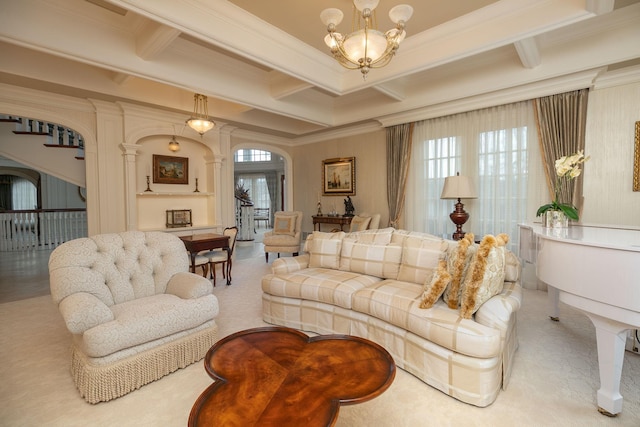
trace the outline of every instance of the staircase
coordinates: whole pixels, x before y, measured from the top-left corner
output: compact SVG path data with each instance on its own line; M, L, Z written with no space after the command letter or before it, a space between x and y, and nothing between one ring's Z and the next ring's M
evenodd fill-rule
M28 118L5 115L0 115L0 154L22 165L78 186L78 190L85 187L84 144L83 137L72 129L56 124ZM39 249L51 249L66 241L87 236L87 218L86 209L59 209L11 210L0 211L0 252ZM73 164L79 160L83 162Z
M84 142L81 135L76 132L72 129L56 124L28 118L4 115L0 115L0 123L15 123L15 128L12 132L17 135L33 135L46 136L48 140L44 143L44 147L55 148L77 149L76 159L80 160L84 160Z

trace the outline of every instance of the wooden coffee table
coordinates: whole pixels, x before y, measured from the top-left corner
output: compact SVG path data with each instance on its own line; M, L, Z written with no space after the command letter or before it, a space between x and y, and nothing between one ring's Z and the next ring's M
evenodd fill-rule
M297 330L280 327L265 327L238 332L219 341L208 352L205 358L205 370L216 381L202 393L193 406L189 419L189 426L271 426L298 425L308 427L333 425L337 417L340 405L354 404L370 400L384 392L391 384L395 376L395 364L390 354L376 343L357 337L342 335L325 335L310 337Z

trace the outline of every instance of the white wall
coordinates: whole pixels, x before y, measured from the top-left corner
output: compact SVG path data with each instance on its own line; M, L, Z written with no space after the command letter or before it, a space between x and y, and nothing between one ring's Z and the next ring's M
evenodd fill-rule
M584 224L607 224L640 226L640 192L632 192L634 143L635 122L640 121L640 82L592 90L589 95L585 152L592 159L586 163L584 169L584 207L580 218Z

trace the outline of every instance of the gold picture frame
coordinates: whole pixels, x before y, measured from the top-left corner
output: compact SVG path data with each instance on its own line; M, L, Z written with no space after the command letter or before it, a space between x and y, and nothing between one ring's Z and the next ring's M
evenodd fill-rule
M188 159L189 158L159 155L153 155L153 183L168 184L188 184L189 180L188 175Z
M633 178L633 191L640 191L640 120L635 123L635 142L634 155Z
M192 210L166 210L166 228L173 228L188 227L192 226Z
M322 171L322 180L323 196L339 195L340 196L354 196L356 193L356 180L355 157L350 157L346 158L335 158L323 160Z

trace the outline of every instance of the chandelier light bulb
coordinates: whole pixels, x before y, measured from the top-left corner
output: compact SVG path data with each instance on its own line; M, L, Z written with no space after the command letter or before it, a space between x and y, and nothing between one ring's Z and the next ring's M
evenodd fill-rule
M394 7L389 11L389 16L392 22L396 24L402 24L402 26L410 19L413 13L413 9L410 5L402 4Z

